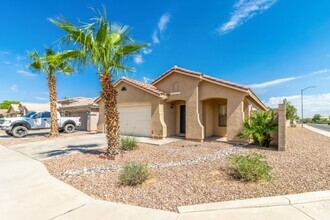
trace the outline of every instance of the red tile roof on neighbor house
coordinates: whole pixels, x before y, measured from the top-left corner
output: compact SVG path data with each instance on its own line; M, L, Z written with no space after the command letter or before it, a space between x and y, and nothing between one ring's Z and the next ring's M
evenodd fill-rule
M135 80L128 78L124 77L120 79L116 84L117 84L121 81L127 82L129 84L133 84L135 86L145 90L156 95L161 95L165 94L165 93L159 90L154 86L150 84Z
M249 87L244 86L239 84L228 81L223 80L218 78L212 77L199 72L193 71L179 67L175 66L160 76L152 82L152 85L156 84L158 82L169 75L174 71L180 72L196 77L200 77L200 78L205 80L217 82L219 83L233 87L244 90L249 90Z

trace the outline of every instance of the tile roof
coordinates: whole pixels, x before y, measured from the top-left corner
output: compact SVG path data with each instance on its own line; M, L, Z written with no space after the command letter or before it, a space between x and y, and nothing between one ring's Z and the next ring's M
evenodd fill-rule
M237 88L245 90L249 90L249 87L244 86L239 84L228 81L213 77L209 76L199 72L193 71L183 68L175 66L160 76L152 82L152 86L153 85L159 81L163 78L164 78L174 71L177 70L196 77L201 77L199 78L204 79L217 82L223 84Z
M156 95L160 95L165 94L165 93L159 90L154 86L150 84L135 80L128 78L124 77L122 78L115 84L119 83L119 81L123 81L129 83L129 84L133 84L138 87L142 89L146 90Z
M12 104L10 105L12 109L16 112L19 112L21 110L19 108L20 104Z
M36 112L43 111L48 111L50 110L50 106L49 103L28 103L22 102L20 105L26 108L29 112L32 111L38 111Z
M95 107L99 106L95 103L95 102L97 98L78 97L73 97L75 98L71 98L60 100L58 100L58 103L61 105L57 107L63 108L76 107L86 106Z
M7 113L8 109L0 109L0 114L4 114Z

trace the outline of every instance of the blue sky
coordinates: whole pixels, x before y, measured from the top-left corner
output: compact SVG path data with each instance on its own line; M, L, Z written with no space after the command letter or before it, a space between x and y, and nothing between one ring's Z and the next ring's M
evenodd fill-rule
M132 26L132 36L140 42L150 43L150 47L143 51L140 56L134 58L129 64L137 70L128 76L143 81L150 81L175 65L197 71L223 79L250 86L267 105L274 106L284 98L288 98L299 110L300 104L299 94L302 88L312 85L318 86L305 92L305 110L307 117L319 112L330 116L330 1L326 0L311 1L307 0L218 0L190 1L168 0L164 1L146 0L141 1L113 0L102 1L94 0L18 1L1 1L0 14L0 74L1 78L0 101L6 99L34 102L47 102L48 92L45 75L32 73L26 66L28 62L26 51L43 49L46 45L58 49L57 41L64 33L46 19L60 14L75 22L79 19L85 22L95 14L88 7L100 8L102 4L106 5L109 20ZM100 88L95 68L88 69L68 77L59 75L57 84L58 98L79 96L94 97L98 96Z

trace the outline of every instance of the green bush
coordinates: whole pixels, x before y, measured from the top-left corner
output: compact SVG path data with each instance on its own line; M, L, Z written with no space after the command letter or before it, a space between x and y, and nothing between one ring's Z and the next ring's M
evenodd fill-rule
M145 181L151 176L151 172L149 167L147 166L149 165L133 162L129 162L131 163L126 164L120 172L119 177L119 184L122 185L129 186L133 186L141 184Z
M138 143L136 138L134 137L127 136L123 136L122 138L121 136L121 150L125 151L129 151L134 150L138 148Z
M238 136L242 138L248 137L252 137L255 144L259 146L271 147L270 146L270 144L273 139L273 137L271 137L272 132L277 128L277 124L274 115L275 114L271 111L263 111L265 112L261 112L253 113L249 118L245 120L244 125L243 123L244 128L243 132Z
M264 158L264 156L259 154L253 153L254 154L242 155L234 155L228 158L228 170L230 175L236 179L249 182L256 182L262 180L270 180L271 178L271 173L272 168Z

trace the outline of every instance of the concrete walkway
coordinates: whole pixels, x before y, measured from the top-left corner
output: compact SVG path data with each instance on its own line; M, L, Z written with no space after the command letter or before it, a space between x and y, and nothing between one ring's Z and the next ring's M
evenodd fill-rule
M16 220L29 219L33 220L64 219L74 219L85 220L96 219L106 219L117 220L135 219L152 220L156 219L165 220L173 220L177 218L178 214L164 211L131 206L96 200L49 175L46 169L42 163L17 152L8 149L0 145L0 220Z
M8 148L19 152L38 160L42 160L57 156L64 154L76 152L80 151L80 152L100 154L98 150L106 147L106 138L104 134L85 134L87 135L76 136L61 138L57 138L49 140L42 141L36 142L27 142L23 144L20 144L8 146ZM175 138L155 139L144 137L137 137L138 143L145 143L158 146L174 142L181 139Z
M330 137L330 132L323 130L310 126L306 124L304 124L304 128L306 128L314 132L318 133L327 137Z
M52 219L77 219L82 220L97 219L126 220L130 219L139 220L195 220L232 219L238 220L245 219L263 220L288 219L297 219L301 220L308 219L330 219L330 191L318 192L274 197L206 204L202 205L179 207L179 213L170 212L139 207L98 200L92 198L51 176L47 171L42 163L19 152L0 146L0 219L8 219L12 220L29 219L37 220Z

